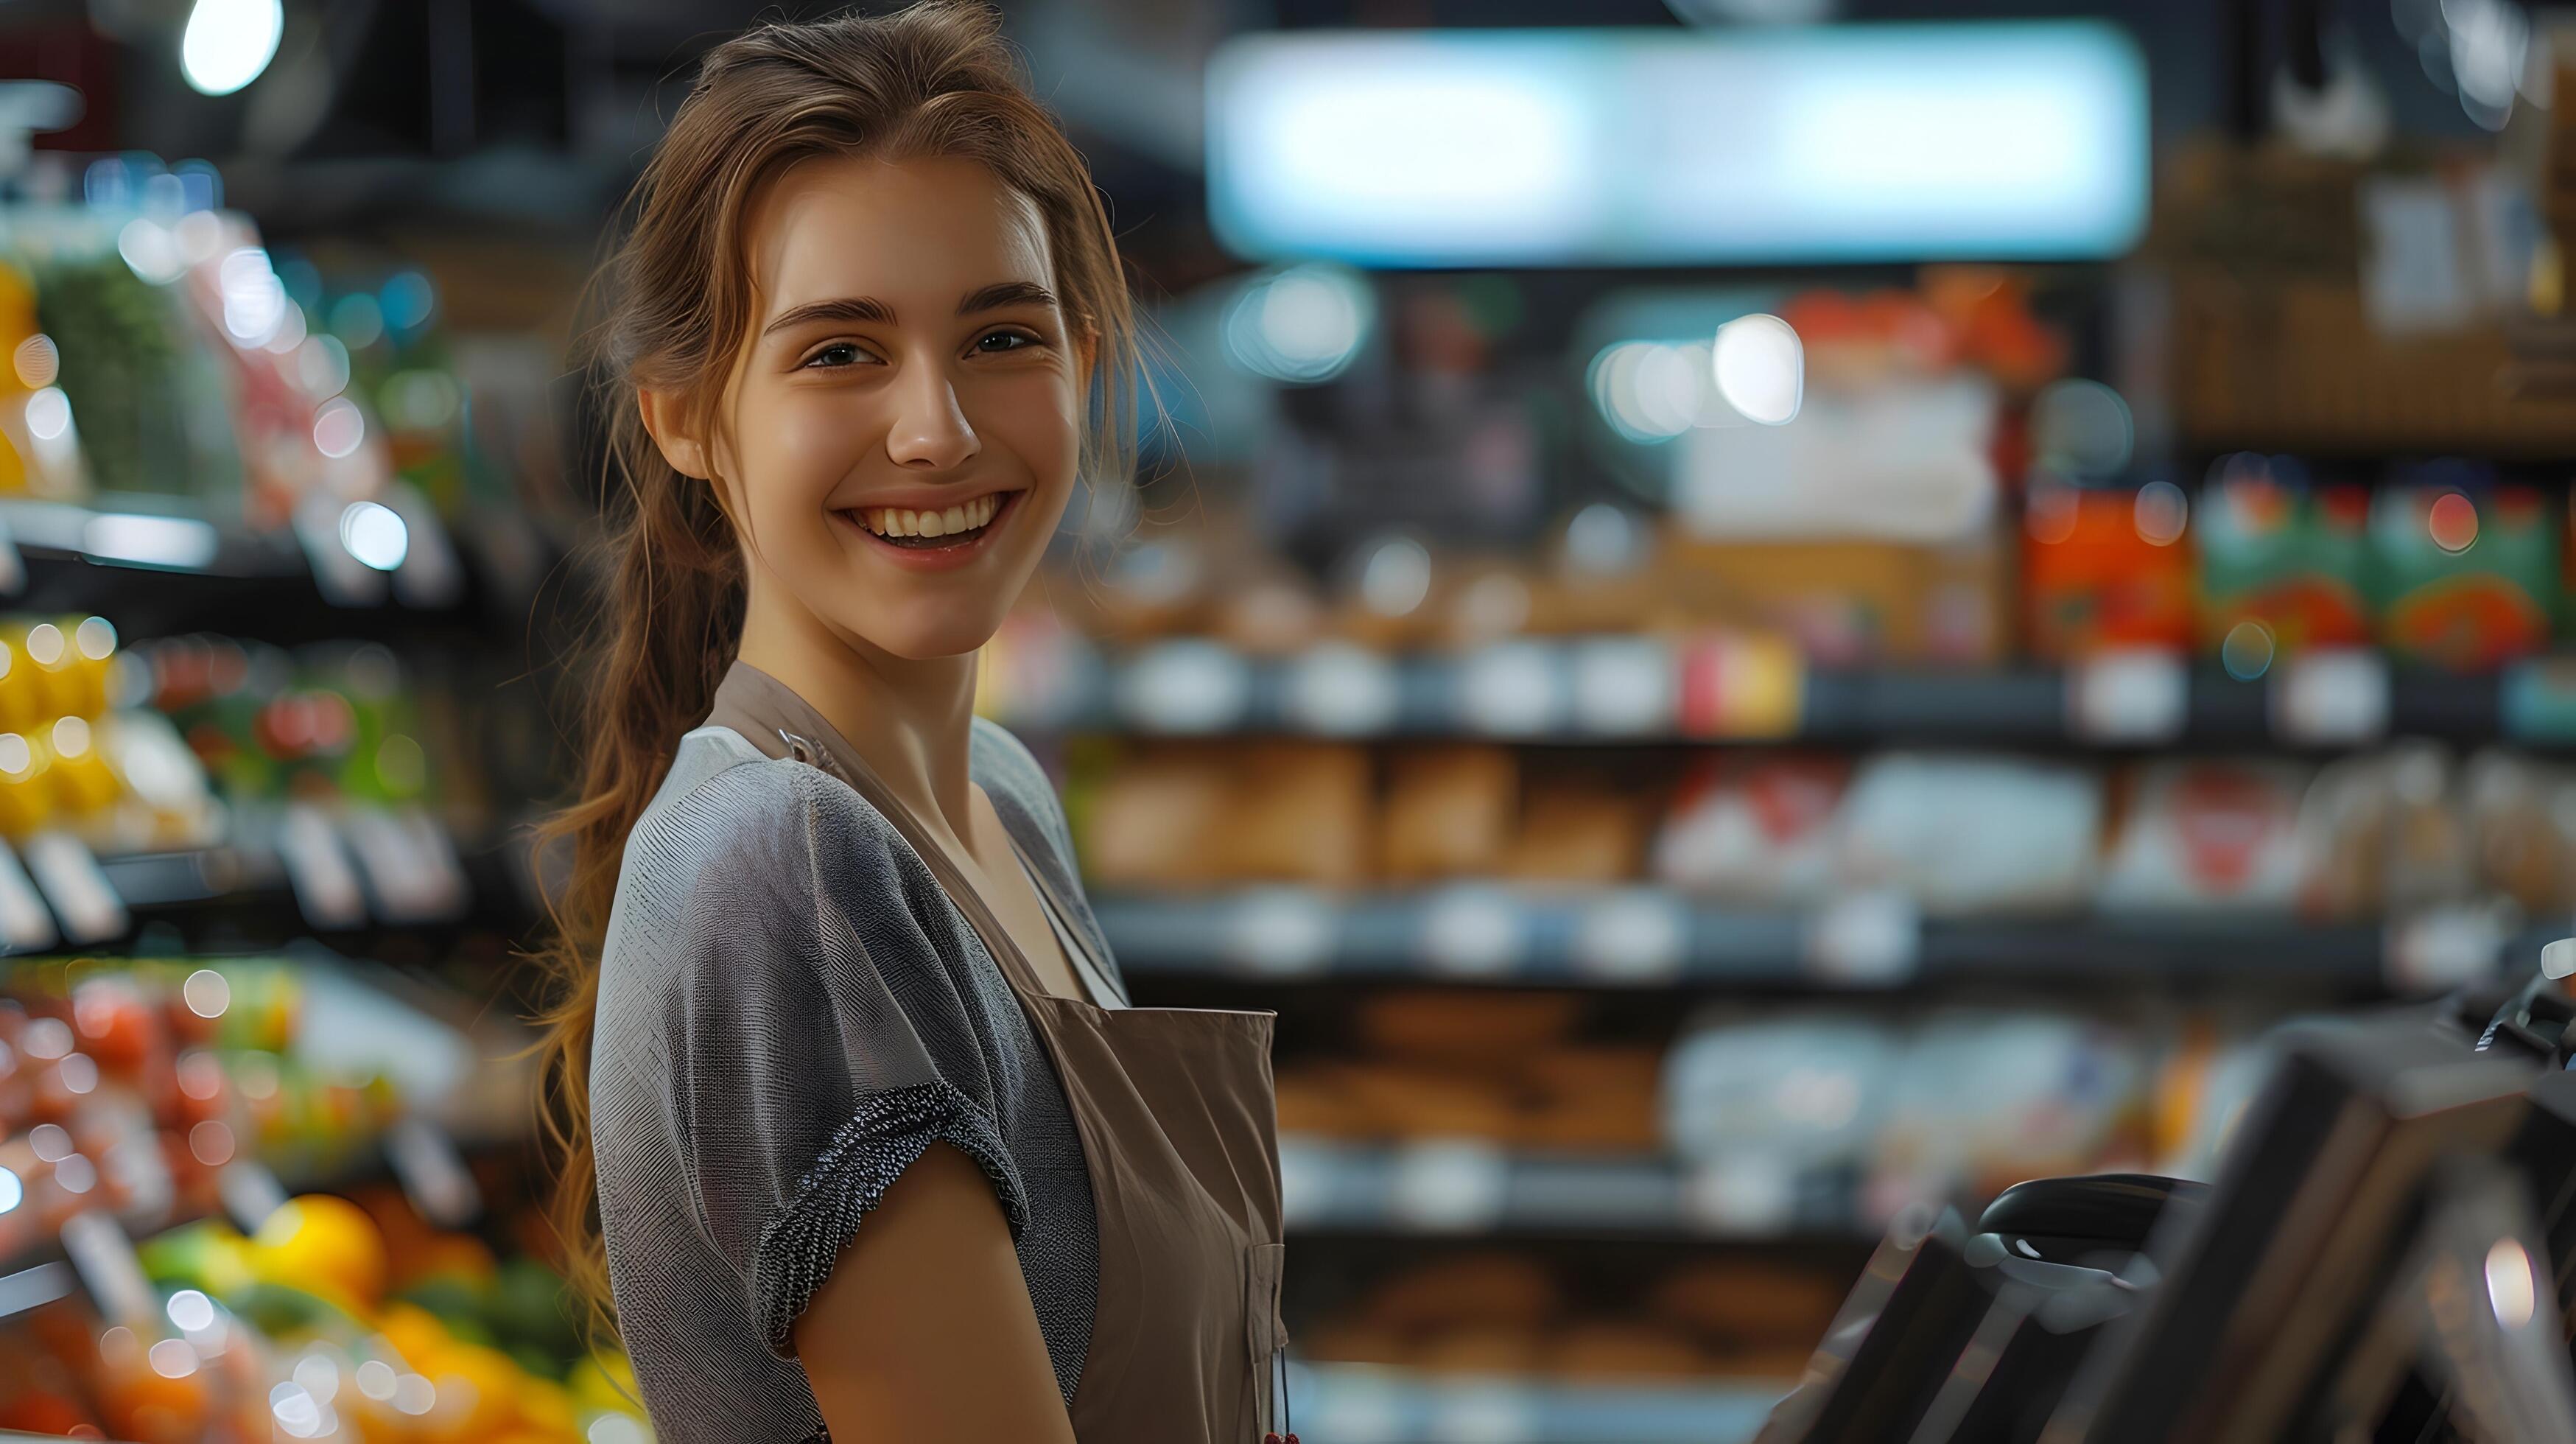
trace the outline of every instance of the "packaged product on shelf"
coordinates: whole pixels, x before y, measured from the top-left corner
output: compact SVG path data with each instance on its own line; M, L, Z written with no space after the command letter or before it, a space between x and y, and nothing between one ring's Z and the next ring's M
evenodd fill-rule
M1663 1276L1648 1293L1647 1308L1653 1318L1699 1334L1727 1353L1776 1351L1787 1341L1820 1337L1842 1301L1837 1278L1824 1272L1742 1259L1688 1263Z
M1563 1047L1531 1056L1521 1074L1523 1100L1518 1135L1530 1148L1563 1152L1599 1152L1635 1156L1647 1156L1660 1150L1659 1088L1662 1064L1659 1050L1643 1046L1596 1045Z
M1337 887L1354 886L1369 877L1376 826L1370 760L1363 749L1330 744L1274 741L1206 746L1168 745L1130 752L1101 780L1086 787L1076 813L1085 868L1104 887L1185 888L1242 882L1298 882Z
M2319 916L2373 916L2466 899L2475 877L2471 834L2448 755L2431 743L2410 743L2373 754L2334 761L2318 772L2299 819L2309 869L2301 900L2306 911Z
M1232 822L1233 775L1217 748L1170 744L1125 754L1097 781L1077 777L1068 788L1067 807L1078 832L1079 852L1087 875L1095 885L1112 890L1207 887L1230 880L1219 848L1224 829Z
M1991 541L1981 538L1936 546L1874 541L1768 541L1700 539L1674 534L1664 547L1657 585L1658 613L1699 626L1731 626L1776 631L1793 638L1810 661L1827 667L1916 662L1963 666L1990 666L2005 659L2010 633L2006 557Z
M1463 994L1448 990L1416 989L1381 992L1362 1000L1354 1010L1354 1027L1361 1042L1370 1050L1403 1059L1462 1068L1508 1068L1532 1052L1566 1042L1581 1016L1583 1005L1579 995L1561 992L1483 992Z
M1520 1141L1521 1110L1506 1078L1456 1073L1445 1069L1393 1062L1358 1061L1337 1065L1331 1070L1350 1106L1352 1118L1369 1138L1397 1140L1476 1139L1511 1145Z
M1527 780L1523 788L1518 832L1501 863L1504 876L1541 882L1605 884L1629 880L1642 874L1651 820L1648 805L1601 780L1553 772Z
M2099 776L2080 766L2023 759L1890 752L1863 762L1851 786L1838 835L1838 880L1846 890L1889 890L1908 896L1928 912L1953 914L2062 909L2077 906L2091 896L2100 842L2102 800Z
M1828 898L1836 884L1835 831L1853 767L1846 758L1817 755L1760 755L1711 757L1694 765L1678 790L1653 845L1653 874L1671 886L1750 905L1809 904Z
M2540 492L2524 486L2487 486L2484 470L2450 465L2416 469L2381 490L2374 501L2371 528L2382 645L2398 658L2461 670L2483 670L2544 649L2549 640L2560 574L2557 527Z
M1505 747L1461 746L1406 748L1389 756L1378 851L1382 877L1391 884L1497 873L1519 812L1519 776L1516 756Z
M1436 1373L1545 1377L1575 1384L1610 1384L1726 1377L1761 1379L1794 1377L1841 1295L1841 1277L1745 1260L1684 1265L1632 1292L1624 1287L1578 1304L1551 1268L1525 1253L1489 1248L1416 1262L1301 1334L1301 1351L1310 1359L1400 1366Z
M1572 1324L1557 1332L1540 1355L1539 1368L1546 1373L1572 1379L1603 1380L1664 1380L1702 1377L1713 1372L1714 1360L1697 1342L1676 1330L1653 1323L1595 1320Z
M2511 899L2529 913L2562 912L2576 907L2576 771L2502 749L2488 749L2472 759L2465 770L2463 792L2479 884Z
M2105 908L2185 911L2249 907L2289 910L2300 901L2312 866L2300 813L2314 773L2308 766L2278 759L2164 759L2140 765L2129 777L2096 897Z
M1228 869L1237 880L1306 882L1324 886L1351 887L1367 879L1374 864L1369 848L1375 831L1371 765L1367 751L1356 747L1292 742L1255 743L1239 753L1229 813L1221 839Z
M1889 1081L1890 1104L1877 1144L1870 1187L1875 1211L1882 1214L1907 1200L1945 1196L1956 1188L1983 1198L2028 1177L2134 1167L2144 1158L2149 1074L2137 1040L2094 1021L2073 1016L1956 1009L1934 1013L1914 1028Z
M173 295L141 279L105 235L86 246L68 246L34 263L40 323L51 346L55 372L52 387L63 400L62 415L45 417L44 439L23 422L7 429L13 446L24 441L31 462L27 489L41 495L78 500L91 486L118 493L238 492L241 462L222 423L220 381Z
M2187 505L2178 488L2161 482L2137 488L2079 487L2055 480L2033 483L2026 500L2022 551L2025 627L2032 652L2043 660L2069 661L2109 648L2189 649L2195 630L2191 552L2185 545Z
M2370 640L2368 493L2352 486L2308 487L2303 471L2287 459L2242 455L2220 462L2202 495L2194 529L2199 552L2201 639L2204 650L2215 652L2238 625L2249 622L2262 626L2280 651L2366 645Z
M76 499L88 490L79 437L71 422L71 404L57 383L61 378L61 348L42 331L32 279L13 261L0 257L0 351L8 356L8 364L0 367L0 495L30 494L54 499Z
M249 220L233 213L198 212L183 220L179 233L184 242L191 227L212 226L208 244L182 251L185 267L177 282L227 372L230 410L246 476L242 513L254 526L281 526L309 507L335 535L345 504L384 496L393 474L382 421L350 387L350 337L314 327L290 298Z
M1833 1012L1748 1014L1713 1008L1692 1019L1677 1038L1665 1058L1662 1085L1662 1122L1669 1147L1682 1158L1722 1167L1785 1210L1799 1175L1863 1163L1875 1145L1889 1101L1890 1072L1899 1041L1890 1029L1864 1016Z
M1554 1275L1535 1259L1506 1251L1481 1249L1420 1265L1381 1284L1372 1294L1365 1311L1372 1322L1391 1330L1414 1331L1467 1322L1480 1322L1523 1331L1535 1331L1553 1322L1566 1308L1562 1289Z

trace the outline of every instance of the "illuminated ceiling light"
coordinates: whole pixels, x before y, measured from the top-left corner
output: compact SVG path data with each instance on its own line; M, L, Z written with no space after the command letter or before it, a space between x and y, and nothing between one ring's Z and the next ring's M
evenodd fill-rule
M205 95L218 96L234 93L258 78L276 54L283 31L282 0L197 0L183 33L180 52L182 71L190 86Z
M400 567L408 552L408 528L401 516L389 508L374 502L361 501L351 504L341 515L339 529L342 544L352 557L370 568L390 572Z
M1760 313L1730 321L1718 329L1713 350L1713 368L1718 391L1729 406L1746 419L1762 425L1781 426L1797 417L1803 397L1803 347L1795 330L1778 317Z
M1228 348L1237 361L1257 374L1292 383L1316 383L1338 376L1357 357L1373 320L1375 303L1363 279L1342 267L1303 264L1247 285L1227 316L1225 332Z

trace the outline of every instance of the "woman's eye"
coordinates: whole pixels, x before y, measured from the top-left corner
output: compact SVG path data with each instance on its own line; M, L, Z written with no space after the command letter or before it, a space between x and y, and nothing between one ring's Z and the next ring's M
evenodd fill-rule
M1029 333L1017 331L992 332L978 339L978 346L989 353L1025 349L1043 344L1041 338ZM1003 345L992 345L997 342L1010 343Z
M829 368L855 365L863 353L855 343L841 342L831 344L817 351L803 363L806 368Z

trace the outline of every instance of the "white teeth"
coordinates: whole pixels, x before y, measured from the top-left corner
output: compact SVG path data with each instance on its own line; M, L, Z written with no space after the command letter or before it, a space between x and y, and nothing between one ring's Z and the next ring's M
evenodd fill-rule
M989 494L943 510L913 510L898 508L866 508L859 512L860 519L869 530L888 537L919 536L929 538L959 534L989 525L1000 509L1001 497L997 494Z

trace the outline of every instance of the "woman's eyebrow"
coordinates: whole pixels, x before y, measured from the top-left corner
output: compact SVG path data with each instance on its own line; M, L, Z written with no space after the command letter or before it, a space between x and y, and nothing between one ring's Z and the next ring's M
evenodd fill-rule
M784 311L764 327L764 336L814 321L839 321L889 325L897 323L893 307L872 297L842 297L806 303ZM982 287L961 298L956 313L961 318L982 312L1022 305L1055 307L1058 299L1046 287L1030 281L1009 281Z

